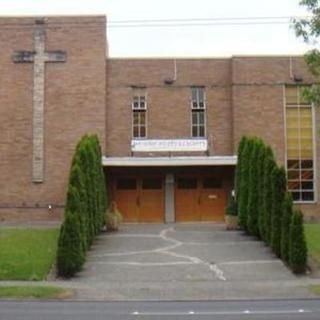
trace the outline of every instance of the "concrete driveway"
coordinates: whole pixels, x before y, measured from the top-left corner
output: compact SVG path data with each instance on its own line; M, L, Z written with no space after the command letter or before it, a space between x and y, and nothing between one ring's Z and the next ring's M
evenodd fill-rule
M306 277L296 278L270 251L263 243L245 235L240 231L226 231L224 225L209 224L131 225L121 225L121 230L116 233L105 233L99 237L89 254L83 271L72 282L73 287L78 287L78 298L89 298L105 300L188 300L213 299L307 297L311 296L305 285Z

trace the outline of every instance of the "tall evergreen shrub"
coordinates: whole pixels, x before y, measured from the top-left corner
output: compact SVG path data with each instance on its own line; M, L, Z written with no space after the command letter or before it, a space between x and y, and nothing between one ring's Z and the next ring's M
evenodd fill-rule
M258 219L258 208L259 204L258 199L259 199L258 178L259 180L258 173L258 161L259 149L260 145L258 139L252 139L250 143L252 144L252 148L250 156L248 163L249 167L248 188L248 194L247 217L247 229L250 235L259 236Z
M258 233L259 238L263 239L264 227L264 214L263 207L264 187L264 183L263 185L264 177L264 161L266 154L266 147L263 141L259 139L259 149L257 161L257 165L258 171L257 170L258 182L258 197L257 201L258 205L257 209L258 223L259 235Z
M282 211L282 207L286 191L287 186L286 181L286 175L285 170L282 166L281 168L275 167L272 172L272 207L271 216L272 214L271 221L271 247L275 254L280 258L281 252L281 231Z
M247 143L245 143L242 154L241 159L242 157L241 170L240 190L239 204L238 202L239 208L239 223L241 227L245 230L247 230L247 223L248 195L249 181L250 163L250 159L253 146L253 141L252 139L248 139Z
M307 249L304 231L303 224L303 216L300 210L294 210L291 220L290 228L289 245L289 265L291 269L294 273L300 274L306 272L307 262Z
M281 257L284 262L289 263L289 245L290 225L293 212L293 204L291 194L287 192L284 199L282 206L282 211L281 232Z
M84 255L81 237L81 233L80 228L79 221L75 213L70 211L66 211L64 221L61 227L58 241L57 256L57 266L58 274L63 277L72 277L76 272L80 271L82 266L84 262Z
M241 177L242 171L243 155L243 151L248 140L246 136L242 136L241 140L238 147L237 158L237 164L235 174L235 197L236 195L235 203L239 204L239 200L241 196Z
M262 226L262 231L260 235L262 239L267 243L265 244L270 244L271 234L271 224L272 198L272 174L271 176L273 170L276 165L271 147L267 146L265 151L265 155L263 165L263 186L262 203L261 201L263 215L262 217L263 221L261 222Z
M79 220L81 232L81 236L84 248L87 249L89 244L88 239L88 227L87 206L86 193L83 174L81 170L79 162L77 158L72 167L70 173L69 184L69 188L72 187L76 189L79 196L79 201L77 201L77 206L70 207L69 202L69 194L67 194L66 205L66 211L77 212L77 216Z
M65 215L59 236L57 255L57 260L58 274L65 277L70 277L80 270L84 262L86 251L92 242L95 236L101 229L104 219L103 219L106 207L106 190L103 170L101 162L101 149L97 136L92 136L84 135L77 145L73 158L70 172L68 190L66 198Z

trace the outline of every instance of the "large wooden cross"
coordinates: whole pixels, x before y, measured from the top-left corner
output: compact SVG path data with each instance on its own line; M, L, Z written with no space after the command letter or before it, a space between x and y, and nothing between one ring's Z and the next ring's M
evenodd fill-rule
M32 182L43 182L44 178L44 117L45 95L45 64L48 62L66 62L66 53L60 50L54 51L46 51L46 32L45 27L41 24L36 25L34 32L34 51L15 51L12 56L13 61L16 63L33 63L33 139L32 175Z

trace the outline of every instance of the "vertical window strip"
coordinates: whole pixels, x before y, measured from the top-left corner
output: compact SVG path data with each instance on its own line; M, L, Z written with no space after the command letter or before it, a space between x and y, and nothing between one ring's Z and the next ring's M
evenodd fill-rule
M206 115L205 110L205 93L204 88L200 87L192 87L191 90L191 131L192 137L198 138L203 137L205 137L206 133L206 126L205 119Z
M314 148L313 125L313 114L312 105L305 100L302 93L304 88L300 86L290 86L286 88L286 121L287 163L288 189L292 194L294 201L303 202L314 201L314 184L315 180L314 167Z
M140 92L136 92L133 96L132 105L132 132L133 138L145 138L146 136L147 118L146 120L147 114L147 102L146 95Z

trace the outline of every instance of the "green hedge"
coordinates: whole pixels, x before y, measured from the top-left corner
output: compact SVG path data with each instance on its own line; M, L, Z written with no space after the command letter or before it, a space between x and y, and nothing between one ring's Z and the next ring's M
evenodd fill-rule
M303 217L301 211L293 213L293 205L291 197L287 192L286 172L284 168L277 165L271 147L267 145L260 139L256 137L243 137L240 142L238 149L238 164L236 168L235 179L235 186L236 198L238 205L239 225L249 234L257 237L263 240L266 244L270 246L274 253L290 266L293 272L298 273L303 273L306 269L306 251L305 238L302 227Z
M99 141L96 135L85 135L81 139L76 148L72 161L70 172L64 217L59 236L57 254L57 270L59 276L68 277L72 277L76 272L80 271L85 259L86 252L90 247L95 237L100 231L104 224L104 220L107 203L105 180L103 168L101 162L101 150Z

